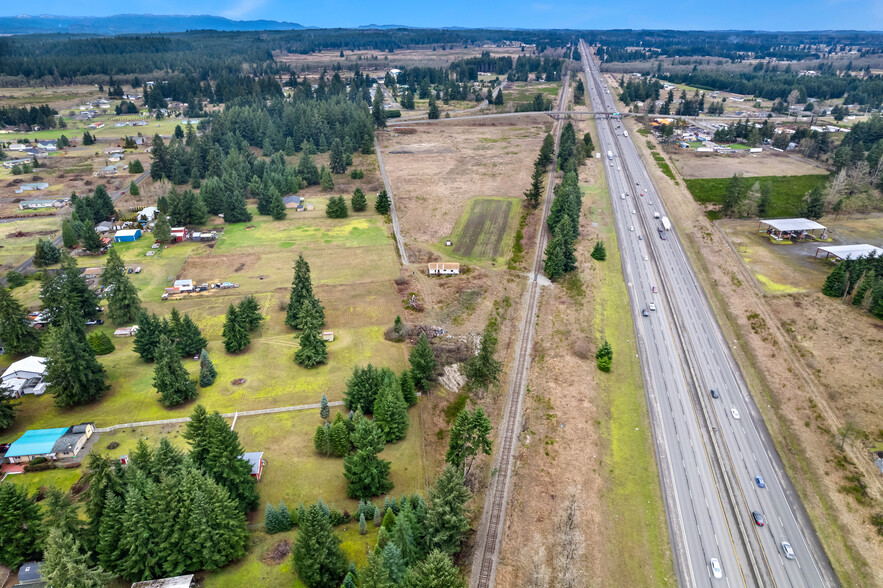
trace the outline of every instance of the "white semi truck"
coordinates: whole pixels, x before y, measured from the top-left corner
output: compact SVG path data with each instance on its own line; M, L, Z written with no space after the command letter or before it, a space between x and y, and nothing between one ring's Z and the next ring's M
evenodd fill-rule
M670 231L671 229L671 225L670 221L667 216L663 216L661 220L663 226L666 231Z

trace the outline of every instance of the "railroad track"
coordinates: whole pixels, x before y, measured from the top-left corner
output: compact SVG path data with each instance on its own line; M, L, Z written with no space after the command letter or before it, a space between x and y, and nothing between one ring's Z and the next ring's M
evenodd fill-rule
M494 585L496 568L504 527L515 449L520 430L524 394L529 373L533 336L541 286L538 277L542 268L543 253L548 239L546 221L551 205L556 174L559 142L562 128L562 118L555 121L555 146L552 167L547 184L540 227L524 309L520 325L513 376L511 380L503 420L499 429L498 444L499 448L480 523L470 584L474 588L489 588ZM565 78L557 107L561 110L566 101L570 77L569 73Z

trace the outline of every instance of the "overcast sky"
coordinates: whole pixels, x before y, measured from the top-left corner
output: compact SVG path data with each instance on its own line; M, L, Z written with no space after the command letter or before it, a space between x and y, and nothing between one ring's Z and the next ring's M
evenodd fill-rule
M239 20L264 19L294 22L309 26L332 27L350 27L369 24L396 24L427 27L439 26L602 29L625 28L804 30L854 29L859 30L883 30L883 0L748 0L724 2L705 0L684 0L669 2L654 0L606 1L502 0L420 0L398 1L342 0L303 1L299 0L193 0L183 3L178 0L154 0L148 4L151 14L213 14ZM107 2L72 3L68 0L44 0L38 4L41 14L76 16L105 16L126 12L148 12L148 5ZM1 2L0 14L7 16L24 13L25 3Z

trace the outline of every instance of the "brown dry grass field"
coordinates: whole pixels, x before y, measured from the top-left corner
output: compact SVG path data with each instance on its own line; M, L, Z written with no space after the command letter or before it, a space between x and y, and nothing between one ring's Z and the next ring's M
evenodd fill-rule
M734 352L785 464L843 586L883 586L883 543L869 522L872 513L883 511L883 484L868 450L883 443L880 368L883 363L883 348L880 324L865 311L844 305L816 292L773 297L765 296L755 287L750 272L683 186L677 187L659 171L641 140L636 142L715 310L727 338L740 342ZM861 431L840 448L837 432L851 422ZM857 478L867 485L867 499L855 483ZM627 121L633 131L636 122Z
M765 176L784 176L818 174L828 174L827 170L820 164L795 155L768 151L758 154L741 153L724 155L697 153L692 150L683 149L669 153L669 157L685 179L700 178L717 178L730 177L735 174L741 174L746 177Z
M426 67L445 67L453 61L479 56L483 51L489 51L493 57L509 56L514 59L523 54L519 48L491 47L458 47L445 50L439 48L435 51L426 48L397 50L392 54L374 50L345 51L342 59L337 50L312 53L307 55L278 53L274 55L276 61L291 64L294 71L300 73L304 71L315 72L338 63L345 67L357 64L363 72L396 68L421 66ZM527 47L524 52L529 53L531 48Z
M393 131L381 137L381 145L405 240L410 246L431 247L450 234L470 199L475 197L518 198L529 186L532 163L551 124L548 118L541 114L504 120L448 122L411 127L417 132L403 134Z
M78 105L84 101L101 97L96 85L67 85L65 86L36 88L32 87L11 88L7 87L0 89L0 107L8 107L13 106L17 107L47 104L60 112L65 109Z

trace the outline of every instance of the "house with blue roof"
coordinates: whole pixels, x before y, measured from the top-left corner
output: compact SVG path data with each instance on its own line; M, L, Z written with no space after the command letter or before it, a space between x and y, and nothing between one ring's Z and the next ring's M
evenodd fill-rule
M76 456L94 432L94 423L83 423L75 426L49 429L28 430L18 439L10 445L4 457L8 463L19 464L28 463L37 457L41 457L51 460L77 457Z

